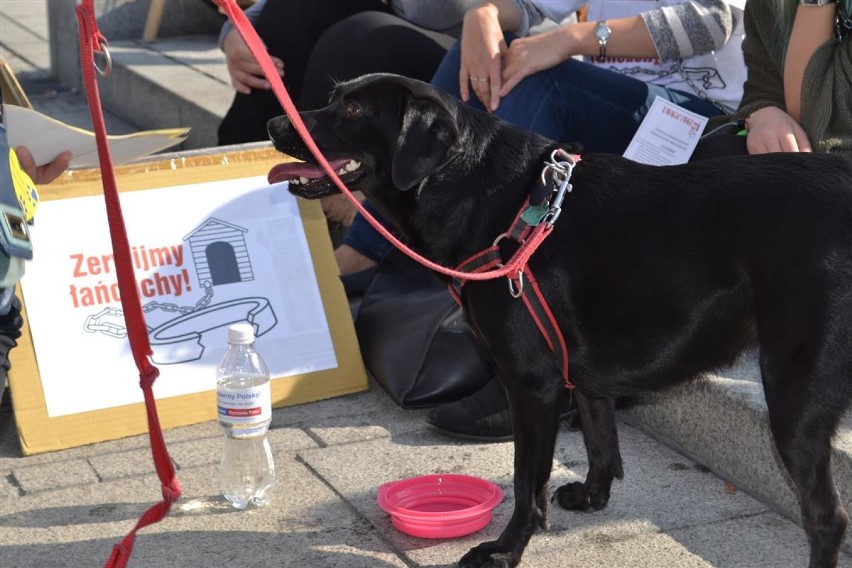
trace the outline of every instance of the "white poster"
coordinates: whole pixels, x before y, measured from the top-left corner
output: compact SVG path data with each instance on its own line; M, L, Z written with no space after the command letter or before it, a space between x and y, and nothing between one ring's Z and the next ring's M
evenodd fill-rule
M245 320L254 325L257 337L256 346L269 367L272 378L336 368L337 363L296 201L283 184L269 185L264 176L124 193L120 197L141 301L153 351L152 360L161 372L153 387L158 399L215 389L216 368L227 347L227 326ZM143 398L125 329L103 196L41 202L32 232L35 255L21 283L49 417L54 417L141 402Z

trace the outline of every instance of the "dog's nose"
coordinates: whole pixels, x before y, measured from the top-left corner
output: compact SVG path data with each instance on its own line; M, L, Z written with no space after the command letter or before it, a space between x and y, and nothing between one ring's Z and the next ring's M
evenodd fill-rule
M278 137L291 126L289 118L285 115L280 116L270 119L267 123L267 130L269 138L274 141Z

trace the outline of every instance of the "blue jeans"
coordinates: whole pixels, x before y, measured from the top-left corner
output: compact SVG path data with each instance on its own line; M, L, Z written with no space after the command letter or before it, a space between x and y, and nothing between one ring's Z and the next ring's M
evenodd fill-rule
M622 154L657 96L709 118L723 113L719 108L695 95L655 85L573 59L569 59L554 67L525 78L501 101L495 116L537 134L562 142L578 142L588 151ZM379 260L391 250L391 245L358 214L343 241L372 259ZM457 41L442 62L432 80L432 84L459 98L460 42ZM472 95L469 105L484 110L484 106ZM506 35L508 43L515 37Z
M343 236L342 243L350 246L363 255L378 262L384 258L394 247L377 231L366 220L359 212L354 218L352 224ZM380 215L376 211L368 200L363 203L366 210L384 226L390 230L394 230L389 223Z
M569 59L554 67L526 77L501 101L495 116L535 133L560 142L579 142L586 151L622 154L657 96L709 118L723 113L719 108L695 95L655 85L573 59ZM437 70L432 83L459 98L460 42L456 42ZM476 108L485 109L472 93L469 104ZM511 42L514 36L506 35L507 42Z

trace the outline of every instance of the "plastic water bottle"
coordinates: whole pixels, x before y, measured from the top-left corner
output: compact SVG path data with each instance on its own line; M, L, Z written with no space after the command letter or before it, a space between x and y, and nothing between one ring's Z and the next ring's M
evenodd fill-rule
M275 476L275 469L267 434L271 418L270 378L268 368L254 347L254 329L248 322L230 325L228 332L229 348L218 367L217 378L217 394L218 420L226 435L220 470L220 479L223 495L236 509L244 509L250 502L262 506L269 503Z

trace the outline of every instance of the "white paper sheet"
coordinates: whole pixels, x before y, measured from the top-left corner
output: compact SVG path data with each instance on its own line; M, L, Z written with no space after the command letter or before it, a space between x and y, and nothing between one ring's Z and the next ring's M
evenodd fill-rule
M4 105L8 140L11 147L27 146L39 166L49 163L64 151L70 151L73 156L70 167L75 168L92 168L99 167L95 133L71 126L46 116L34 110L12 105ZM150 155L178 144L188 137L189 128L167 129L142 131L131 134L108 136L111 158L115 166L137 158Z
M154 389L158 399L215 389L216 368L227 346L227 324L237 321L253 321L258 329L256 345L275 378L337 367L337 362L295 198L286 189L286 184L269 185L264 177L256 177L120 194L139 289L153 350L153 360L161 372ZM53 417L141 402L143 397L125 333L103 197L97 196L42 202L32 236L35 254L22 281L35 352L49 416Z
M703 116L685 109L669 101L656 97L651 107L623 155L634 161L651 165L674 165L687 163L700 138L708 119Z

